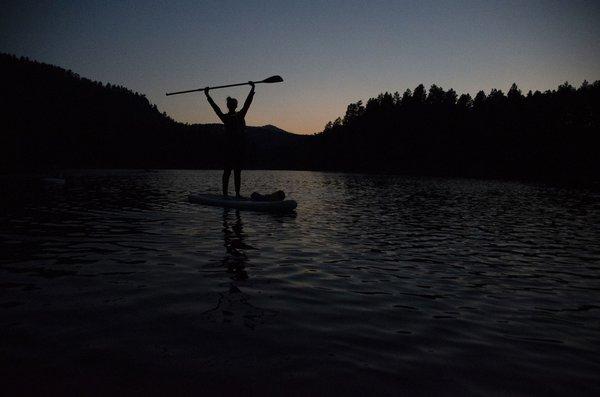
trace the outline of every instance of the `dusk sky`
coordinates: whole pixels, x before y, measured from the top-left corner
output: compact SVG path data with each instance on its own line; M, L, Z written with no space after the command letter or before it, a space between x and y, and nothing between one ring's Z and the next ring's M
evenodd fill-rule
M254 104L247 117L248 125L273 124L292 132L311 133L321 131L326 122L342 115L348 103L367 99L385 91L403 91L422 83L427 87L434 83L461 93L498 88L506 91L514 81L523 91L552 89L566 80L577 86L585 79L591 81L600 79L600 1L592 1L341 1L80 1L4 1L0 19L0 50L70 69L84 77L122 85L141 93L176 120L191 123L210 123L218 121L201 93L165 97L165 92L260 79L279 73L285 80L283 84L258 85ZM224 110L224 98L229 95L243 101L248 87L214 91L214 98Z

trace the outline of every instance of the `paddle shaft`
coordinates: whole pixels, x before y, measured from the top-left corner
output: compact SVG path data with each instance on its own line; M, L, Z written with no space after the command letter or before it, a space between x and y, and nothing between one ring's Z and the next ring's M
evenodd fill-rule
M225 85L218 86L212 87L207 87L212 90L217 89L231 87L237 86L248 85L249 83L247 82L245 83L241 83ZM201 91L204 91L204 88L198 88L200 89L195 89L183 91L176 92L166 93L167 96L186 93ZM265 81L255 81L254 84L262 83Z

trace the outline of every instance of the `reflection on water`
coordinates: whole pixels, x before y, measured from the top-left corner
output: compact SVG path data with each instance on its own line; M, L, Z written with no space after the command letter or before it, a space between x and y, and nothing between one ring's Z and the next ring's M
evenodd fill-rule
M244 243L244 235L242 218L239 210L223 209L223 236L226 253L223 259L223 265L231 275L232 279L242 281L247 279L248 275L245 269L248 258L245 251L254 248Z
M31 393L86 394L88 384L98 385L98 394L169 394L173 391L312 395L318 392L385 395L443 393L459 395L515 394L598 395L600 306L600 196L597 191L495 181L451 180L302 172L247 171L244 175L245 191L283 191L300 203L296 213L281 215L236 211L190 204L185 200L190 191L219 192L219 171L84 171L67 174L67 183L57 189L34 178L1 178L0 219L0 369L12 380L7 390L29 386Z

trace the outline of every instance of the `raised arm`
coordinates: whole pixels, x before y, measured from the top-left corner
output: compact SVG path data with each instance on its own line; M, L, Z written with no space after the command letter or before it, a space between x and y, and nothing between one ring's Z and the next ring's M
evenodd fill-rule
M216 104L209 94L209 89L207 86L204 90L204 92L209 103L219 118L224 122L224 116L220 108Z
M252 87L244 103L243 107L239 113L240 113L242 117L246 117L245 116L252 102L255 91L255 87L254 83L250 81L250 82L247 83Z

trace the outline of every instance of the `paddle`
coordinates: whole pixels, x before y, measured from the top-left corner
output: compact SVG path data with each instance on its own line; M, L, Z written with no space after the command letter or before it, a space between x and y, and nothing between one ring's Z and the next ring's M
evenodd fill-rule
M276 83L283 82L282 77L276 75L265 79L261 81L254 81L253 84L262 83ZM250 84L247 82L245 83L241 83L209 87L211 90L216 89L229 87L245 85ZM186 93L195 92L204 90L204 88L200 88L196 89L189 90L176 92L166 93L167 96Z

